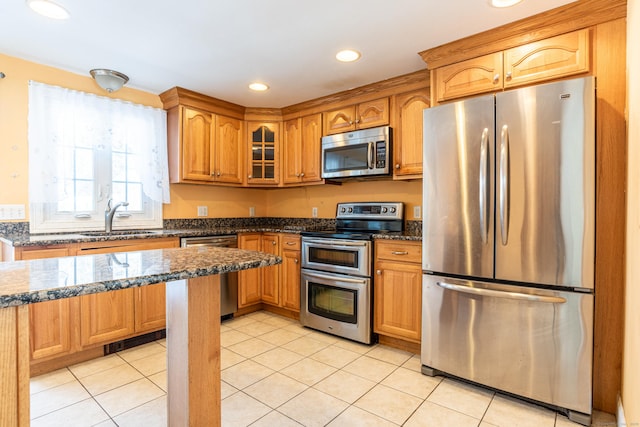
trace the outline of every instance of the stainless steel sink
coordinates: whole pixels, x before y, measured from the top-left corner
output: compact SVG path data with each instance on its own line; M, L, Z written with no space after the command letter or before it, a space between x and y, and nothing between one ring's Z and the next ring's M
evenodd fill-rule
M84 236L98 237L107 236L135 235L140 235L157 233L157 231L151 230L114 230L110 232L102 231L90 231L77 233Z

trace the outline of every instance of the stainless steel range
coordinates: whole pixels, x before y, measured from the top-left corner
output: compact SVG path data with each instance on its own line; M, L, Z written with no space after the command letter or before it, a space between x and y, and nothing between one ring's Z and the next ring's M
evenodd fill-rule
M403 229L403 203L393 202L361 202L359 203L341 203L337 205L336 228L331 230L307 231L302 233L301 307L300 318L302 325L367 344L373 343L372 317L373 289L372 273L373 269L373 245L372 238L373 234L400 233Z

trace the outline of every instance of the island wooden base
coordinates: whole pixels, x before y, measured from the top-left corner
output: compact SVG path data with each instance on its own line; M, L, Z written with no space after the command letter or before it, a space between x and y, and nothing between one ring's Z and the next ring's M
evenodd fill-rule
M29 321L28 306L1 308L0 312L0 426L28 427L30 422L30 409L29 400L30 396L29 381Z
M168 386L168 427L206 426L216 427L221 425L220 358L220 285L219 274L186 280L167 282L167 352ZM29 358L29 322L28 305L0 309L0 426L28 427L30 423Z
M168 412L168 427L202 426L209 426L213 427L221 425L220 354L220 285L219 274L187 280L168 282L166 287L167 315Z

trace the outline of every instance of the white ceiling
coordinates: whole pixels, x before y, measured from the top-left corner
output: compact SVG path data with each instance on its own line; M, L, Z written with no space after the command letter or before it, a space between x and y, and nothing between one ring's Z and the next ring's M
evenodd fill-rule
M245 106L260 107L282 107L423 69L425 65L417 52L569 3L574 0L525 0L519 5L506 9L491 8L488 0L275 0L72 0L56 0L72 14L68 21L55 21L37 15L28 8L25 0L2 0L0 7L0 52L86 75L91 68L110 68L127 74L130 78L129 86L158 94L176 85ZM349 64L338 63L333 56L342 48L354 48L364 55L358 62ZM270 90L264 93L251 92L246 86L256 79L270 85Z

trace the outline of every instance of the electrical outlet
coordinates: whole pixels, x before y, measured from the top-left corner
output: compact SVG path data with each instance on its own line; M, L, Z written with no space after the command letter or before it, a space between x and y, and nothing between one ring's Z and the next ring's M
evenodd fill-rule
M2 204L0 207L0 220L8 220L21 219L25 219L25 204L13 204L15 205L7 204Z
M249 213L250 217L255 217L255 207L250 207L249 209Z
M415 206L414 209L413 215L414 219L419 219L421 216L421 206Z
M197 209L197 216L201 217L205 217L208 216L208 207L206 206L198 206Z
M312 216L313 218L317 218L318 216L318 208L316 207L312 207Z

